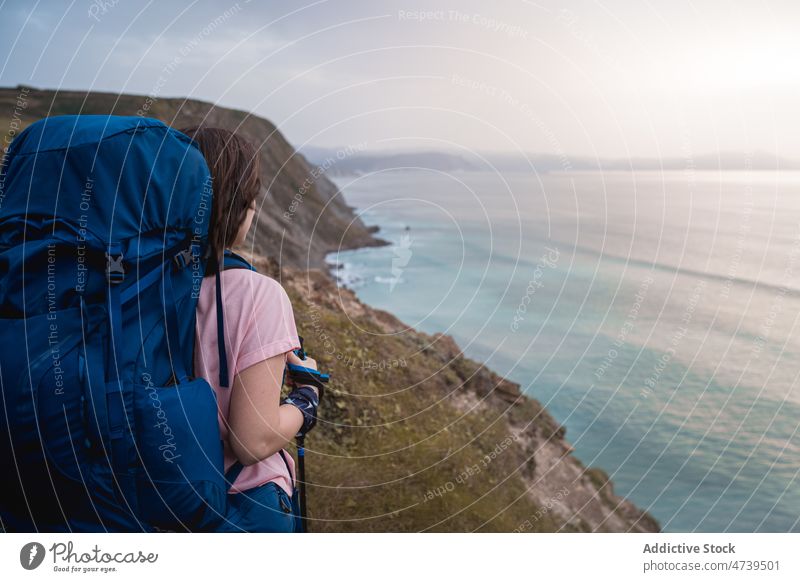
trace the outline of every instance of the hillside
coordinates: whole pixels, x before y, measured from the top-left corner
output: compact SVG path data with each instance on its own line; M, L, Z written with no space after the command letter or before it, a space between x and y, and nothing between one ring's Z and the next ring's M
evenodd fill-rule
M301 186L312 177L312 170L266 119L196 101L170 99L153 102L150 113L178 127L203 122L235 130L262 146L262 169L269 191L253 241L254 261L260 271L280 280L290 295L300 333L305 337L307 349L333 377L317 429L306 439L311 530L320 531L658 531L656 520L617 495L603 470L586 468L573 455L564 430L537 401L521 395L519 387L464 356L450 337L412 331L391 314L368 307L319 268L326 251L337 248L341 239L346 247L380 243L354 215L325 176L313 178L292 220L281 218ZM1 89L0 94L0 128L7 137L9 127L27 125L42 116L75 112L133 114L141 107L143 97L32 90L24 95L25 108L16 107L20 89ZM320 213L324 218L313 228Z
M143 115L153 117L178 128L204 124L234 131L261 147L261 174L265 189L259 202L260 208L252 242L257 252L277 258L284 264L302 268L323 266L325 253L340 248L354 248L381 243L345 203L336 186L298 154L271 122L246 112L219 107L198 100L161 98L154 100L145 96L94 92L40 90L26 87L0 88L0 130L5 138L11 133L17 133L36 120L52 115L89 114Z

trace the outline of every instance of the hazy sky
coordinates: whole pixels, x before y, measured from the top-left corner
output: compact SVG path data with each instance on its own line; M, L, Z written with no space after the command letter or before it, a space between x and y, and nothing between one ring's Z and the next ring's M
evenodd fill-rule
M715 151L767 151L800 158L800 33L800 2L531 2L516 0L497 2L397 2L324 0L316 2L191 2L112 0L43 2L21 1L0 2L0 85L30 84L38 87L97 90L199 98L258 113L274 121L295 146L439 147L612 156L688 156Z

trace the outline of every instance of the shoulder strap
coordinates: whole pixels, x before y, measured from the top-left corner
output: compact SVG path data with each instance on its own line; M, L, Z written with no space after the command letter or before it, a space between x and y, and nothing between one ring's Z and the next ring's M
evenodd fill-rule
M219 366L219 382L221 387L229 387L229 376L225 342L224 313L222 297L222 289L221 270L217 267L215 275L216 309L218 350Z
M224 254L223 263L223 270L242 268L247 270L256 271L256 269L245 259L233 251L226 250Z
M244 468L244 464L236 460L229 470L225 473L224 477L227 484L228 489L230 489Z
M230 382L225 343L224 320L224 311L222 297L222 290L221 271L224 270L240 268L255 271L256 269L247 261L239 255L229 250L225 250L223 257L223 263L221 268L216 268L216 304L218 344L219 372L219 382L221 387L230 387Z
M293 490L295 487L295 482L293 474L290 466L286 458L284 449L279 449L279 453L287 469Z

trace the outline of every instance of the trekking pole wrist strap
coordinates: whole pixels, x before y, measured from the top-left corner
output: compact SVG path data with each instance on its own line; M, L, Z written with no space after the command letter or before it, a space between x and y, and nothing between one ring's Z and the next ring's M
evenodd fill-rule
M302 437L310 431L315 425L317 421L317 412L319 404L319 397L315 390L309 386L298 386L291 391L287 397L282 400L282 404L288 404L294 406L299 409L303 416L303 424L298 432L296 436Z

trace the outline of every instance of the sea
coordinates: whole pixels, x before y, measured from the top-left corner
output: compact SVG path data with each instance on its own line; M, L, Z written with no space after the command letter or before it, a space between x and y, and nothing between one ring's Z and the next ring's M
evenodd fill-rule
M365 303L391 312L411 327L430 333L442 332L453 336L466 354L521 385L523 392L541 401L563 427L576 455L585 465L603 468L614 482L615 491L650 512L667 532L800 532L800 390L797 386L800 355L800 172L718 171L528 173L448 172L403 169L334 178L344 197L390 246L335 252L327 257L340 284L354 290Z

